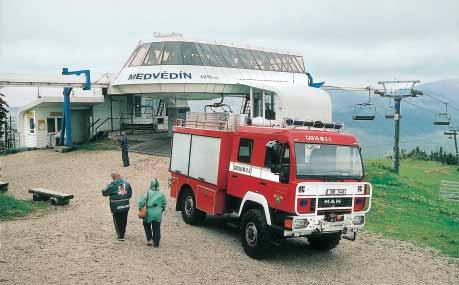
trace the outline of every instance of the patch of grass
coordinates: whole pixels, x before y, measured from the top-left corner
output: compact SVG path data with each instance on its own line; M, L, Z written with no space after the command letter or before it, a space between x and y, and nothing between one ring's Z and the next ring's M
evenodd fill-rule
M17 218L26 216L35 210L42 209L46 207L47 203L43 202L35 202L28 200L21 200L7 194L0 194L0 220L5 220Z
M76 150L94 151L107 150L115 150L119 149L119 146L115 140L110 139L106 138L106 139L99 140L94 142L90 142L74 146Z
M374 185L372 207L367 220L367 229L396 239L413 241L419 245L432 247L450 256L459 258L459 202L441 200L438 195L441 180L459 181L459 174L454 166L446 166L436 162L409 160L403 160L401 164L401 172L399 177L390 170L391 161L384 160L367 161L366 166L367 180Z

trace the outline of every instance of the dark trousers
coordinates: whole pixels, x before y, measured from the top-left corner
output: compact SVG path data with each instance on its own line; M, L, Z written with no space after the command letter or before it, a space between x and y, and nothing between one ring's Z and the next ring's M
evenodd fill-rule
M153 221L149 223L144 222L143 224L147 240L149 241L153 239L153 242L155 246L159 246L160 238L160 227L161 223L159 222Z
M125 151L123 148L122 153L122 158L124 167L126 167L130 165L129 160L128 152L127 148Z
M127 221L128 215L128 211L124 211L126 212L113 212L113 219L115 228L118 238L124 238L124 237L126 230Z

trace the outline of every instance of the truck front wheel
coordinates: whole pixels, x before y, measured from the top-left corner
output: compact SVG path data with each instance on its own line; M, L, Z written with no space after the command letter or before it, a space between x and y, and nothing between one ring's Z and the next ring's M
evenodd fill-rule
M253 258L258 259L264 257L267 249L270 243L270 237L267 223L263 211L259 209L250 209L243 214L241 221L241 239L244 250L247 255Z
M205 220L206 213L196 208L196 201L194 196L193 191L188 189L182 196L181 207L181 211L183 220L188 224L194 225L198 225L203 222L204 218Z
M332 249L336 247L339 243L341 238L341 232L336 232L338 233L324 234L316 236L309 236L308 239L309 243L311 247L317 250L323 251L327 251Z

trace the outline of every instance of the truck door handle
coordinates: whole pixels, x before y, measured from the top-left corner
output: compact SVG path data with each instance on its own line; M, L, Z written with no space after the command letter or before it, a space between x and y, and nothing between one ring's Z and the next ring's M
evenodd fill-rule
M259 182L260 185L266 186L266 182Z
M232 178L237 178L238 176L239 175L234 175L233 173Z

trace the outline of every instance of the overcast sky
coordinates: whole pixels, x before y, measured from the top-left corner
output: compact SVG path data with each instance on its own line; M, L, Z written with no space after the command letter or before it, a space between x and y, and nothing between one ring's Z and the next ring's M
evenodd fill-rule
M270 0L192 1L112 1L46 1L0 0L0 73L37 73L50 74L58 72L65 66L72 68L90 68L94 73L117 72L139 41L151 39L154 32L178 32L190 37L221 41L231 41L269 48L289 49L300 52L304 57L306 68L319 80L325 80L330 84L353 85L375 84L377 80L396 79L419 79L425 82L459 77L459 0L425 1L419 0L351 1ZM12 105L20 105L24 99L8 97ZM9 89L5 88L1 92L6 94ZM11 90L10 94L19 94Z

